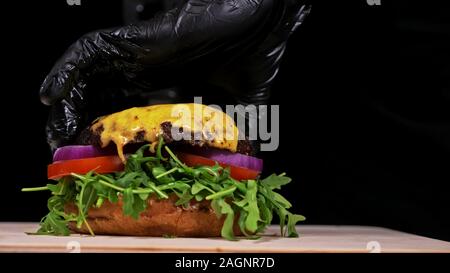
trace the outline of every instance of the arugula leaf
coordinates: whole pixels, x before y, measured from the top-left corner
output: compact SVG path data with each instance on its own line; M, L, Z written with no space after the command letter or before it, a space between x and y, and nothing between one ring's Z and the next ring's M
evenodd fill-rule
M287 208L287 209L292 207L292 204L280 194L276 192L272 192L272 194L273 200L277 202L285 208Z
M260 209L260 219L264 224L259 226L259 227L257 231L258 233L264 231L265 227L272 222L273 216L272 210L272 205L268 202L266 202L265 198L262 194L258 194L258 206Z
M288 231L288 237L298 237L298 234L295 228L295 226L297 222L306 220L306 218L304 216L296 214L288 213L288 225L287 223Z
M243 208L248 204L248 200L244 198L239 201L233 201L233 203L237 206L241 208Z
M138 219L139 215L139 213L135 211L134 206L135 200L134 195L131 188L126 188L122 194L123 207L123 211L124 215L128 215L135 219ZM135 199L139 199L141 198L137 198Z
M41 221L40 223L40 227L36 233L34 234L39 235L57 235L68 236L70 233L69 228L68 230L66 219L57 214L53 212L49 212Z
M189 205L190 200L193 198L193 195L191 194L189 189L187 189L181 194L177 194L179 198L180 199L176 201L175 205L178 206L183 205L181 206L187 207L185 206Z
M61 179L59 183L55 185L51 185L47 188L52 191L53 196L49 198L47 204L49 212L46 216L41 219L40 226L39 230L34 234L41 235L59 235L66 236L70 234L70 232L67 226L67 222L75 218L75 215L67 215L64 211L64 205L68 199L72 198L74 194L73 190L73 186L68 179Z
M195 195L202 191L202 190L206 190L211 193L215 193L214 191L202 184L197 181L197 182L194 183L191 188L191 194Z
M140 184L141 183L135 183L139 178L142 179L142 172L137 172L136 171L132 172L126 173L114 182L115 185L125 188L132 186L136 186Z
M219 203L219 200L221 199L213 199L211 202L211 206L217 217L218 218L220 218L222 215L221 211L221 207Z
M119 201L118 192L112 189L110 189L107 196L108 200L112 203L117 203Z
M178 182L173 182L171 183L158 186L158 188L162 191L170 190L174 190L176 193L176 190L182 190L180 191L188 190L192 187L191 186L185 182L177 181Z
M170 174L176 171L177 169L178 168L173 168L167 171L163 166L156 166L151 169L151 170L153 177L157 180L162 183L168 183L173 182L175 181L173 177Z
M80 198L82 203L82 213L85 214L86 214L89 208L96 202L97 198L97 196L95 188L91 185L86 185L84 188L82 194L83 192L82 198Z
M141 212L145 211L145 210L147 207L147 201L142 199L143 198L134 198L133 207L133 213L131 216L136 219L138 219Z
M225 182L220 184L218 184L214 182L209 181L202 178L197 178L197 180L196 181L203 185L207 187L207 189L210 193L214 193L223 190L223 185L227 184Z
M260 212L258 207L257 198L257 192L258 188L255 180L248 180L247 183L247 188L246 199L248 203L244 208L244 210L248 213L246 218L245 220L245 224L246 230L247 230L253 233L258 229L258 221L260 221Z
M199 193L194 196L196 201L199 202L205 199L208 194L206 191L203 191Z
M240 215L238 221L238 223L240 230L244 236L248 237L252 236L251 235L247 233L245 222L248 214L245 210L241 210L243 211L240 211Z
M142 193L138 194L139 198L144 201L145 201L149 198L150 194L151 193Z
M220 208L220 212L222 215L226 215L224 223L221 232L221 236L229 240L235 240L233 229L234 223L234 212L231 206L223 199L218 199L218 205Z
M219 192L214 193L207 196L206 197L205 199L207 200L211 200L225 197L226 196L233 195L234 192L237 188L233 186L227 189L223 190Z
M259 182L270 189L280 189L281 187L282 186L287 184L291 182L291 178L281 175L272 174Z
M285 232L286 220L288 216L288 212L285 208L277 206L275 206L275 209L278 215L280 223L280 232L282 236L285 236Z

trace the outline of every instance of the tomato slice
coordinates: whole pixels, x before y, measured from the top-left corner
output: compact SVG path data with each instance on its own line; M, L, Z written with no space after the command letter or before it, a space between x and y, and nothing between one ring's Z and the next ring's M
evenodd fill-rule
M68 176L72 173L81 174L85 174L91 171L101 174L115 172L123 170L124 166L121 160L118 156L101 156L103 157L98 157L79 159L60 161L55 162L52 164L48 165L48 179L52 179L56 180L64 176Z
M231 177L237 180L241 180L256 179L260 173L258 171L246 168L230 165L218 162L218 164L223 167L230 167L230 173ZM178 158L187 165L191 167L200 165L215 166L216 161L208 158L196 155L185 153L177 153Z

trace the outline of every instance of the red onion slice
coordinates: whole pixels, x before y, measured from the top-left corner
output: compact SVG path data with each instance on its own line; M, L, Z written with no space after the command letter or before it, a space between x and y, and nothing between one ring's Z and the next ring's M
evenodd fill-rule
M247 168L261 172L263 168L263 160L255 157L245 155L238 153L233 153L228 151L215 149L199 149L197 153L202 156L212 159L216 161L230 165Z
M71 146L66 146L58 148L55 152L53 156L53 160L54 162L59 161L77 159L96 157L101 156L107 155L109 154L105 151L101 149L91 145L69 145Z

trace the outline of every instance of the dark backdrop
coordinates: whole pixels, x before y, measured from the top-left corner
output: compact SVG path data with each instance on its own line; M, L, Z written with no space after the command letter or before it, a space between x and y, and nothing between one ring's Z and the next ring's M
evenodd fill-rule
M409 1L381 1L381 6L369 6L365 0L351 1L315 1L312 13L302 28L293 35L274 86L272 104L281 104L281 144L278 151L260 155L265 159L266 172L285 171L295 179L283 192L294 204L295 211L307 215L307 224L350 224L383 226L442 239L450 240L449 191L446 186L450 181L450 38L449 9L424 2L416 5ZM45 140L44 129L48 109L39 103L38 92L40 84L55 61L72 42L88 31L122 24L122 3L118 1L93 1L81 0L82 6L68 6L64 0L56 1L11 1L2 4L2 84L1 91L3 164L0 205L0 221L38 221L46 212L47 193L21 193L19 188L46 184L46 166L51 159Z

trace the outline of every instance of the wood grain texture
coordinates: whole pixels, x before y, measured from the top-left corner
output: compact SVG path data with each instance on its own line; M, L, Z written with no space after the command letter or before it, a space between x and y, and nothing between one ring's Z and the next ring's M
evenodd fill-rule
M442 241L377 227L349 226L320 226L304 225L298 226L298 230L301 234L299 238L282 238L278 236L279 230L277 226L271 226L259 240L249 240L229 241L219 238L171 238L112 236L97 236L93 237L75 234L67 237L28 235L24 232L35 232L39 224L33 223L0 223L0 252L68 252L79 250L83 252L275 252L285 252L289 253L304 252L369 252L373 251L388 252L445 252L450 253L450 243Z

